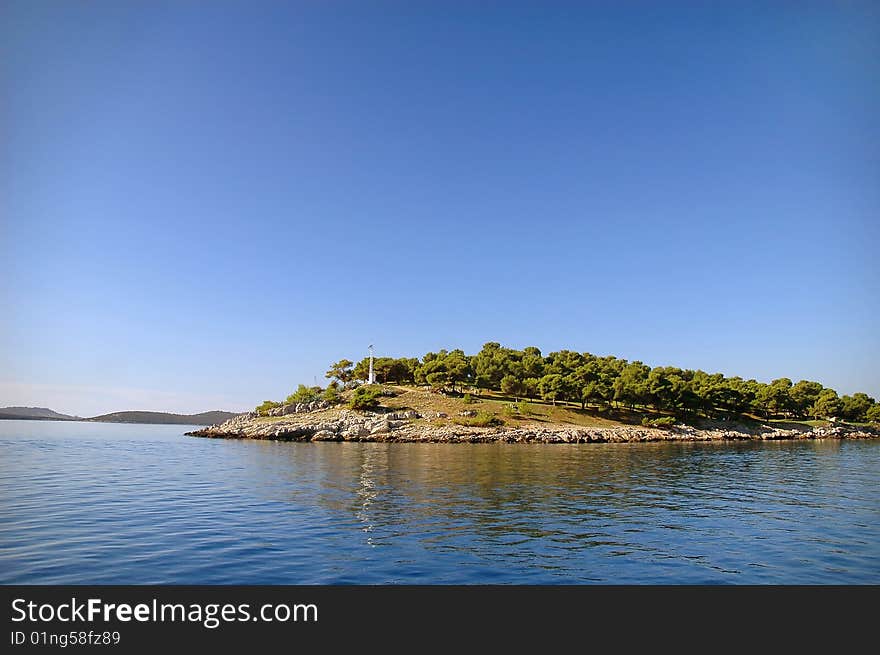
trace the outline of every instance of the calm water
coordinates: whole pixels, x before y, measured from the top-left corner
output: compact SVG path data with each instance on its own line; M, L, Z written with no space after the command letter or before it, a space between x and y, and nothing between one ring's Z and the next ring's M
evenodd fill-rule
M880 442L731 444L531 446L527 445L295 444L197 439L181 435L186 427L16 421L0 421L0 583L880 583Z

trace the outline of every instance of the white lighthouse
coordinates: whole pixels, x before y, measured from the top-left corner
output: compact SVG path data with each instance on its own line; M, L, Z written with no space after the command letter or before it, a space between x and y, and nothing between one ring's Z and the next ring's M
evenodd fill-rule
M374 384L375 382L374 365L373 347L372 343L369 347L369 365L368 384Z

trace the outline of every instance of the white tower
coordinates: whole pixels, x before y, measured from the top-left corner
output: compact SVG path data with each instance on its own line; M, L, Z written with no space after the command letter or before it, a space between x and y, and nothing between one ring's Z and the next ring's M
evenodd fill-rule
M372 343L369 347L369 356L370 360L369 363L369 367L368 384L375 384L375 377L373 363L373 347Z

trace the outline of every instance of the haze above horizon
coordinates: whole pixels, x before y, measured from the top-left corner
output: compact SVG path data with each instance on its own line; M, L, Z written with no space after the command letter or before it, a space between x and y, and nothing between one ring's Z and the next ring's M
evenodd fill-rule
M186 413L244 409L322 378L332 361L361 358L373 342L378 356L420 356L428 351L458 347L475 354L486 341L550 351L565 348L764 380L785 376L880 398L880 75L880 8L874 3L710 6L514 3L499 5L317 3L185 5L13 2L0 6L0 87L4 100L0 157L0 298L7 309L0 324L0 405L27 405L87 416L134 409Z

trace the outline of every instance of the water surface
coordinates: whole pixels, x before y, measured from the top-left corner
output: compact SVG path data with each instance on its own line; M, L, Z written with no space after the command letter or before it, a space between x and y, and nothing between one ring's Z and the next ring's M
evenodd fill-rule
M161 583L189 584L466 583L880 583L880 446L879 442L835 441L714 444L587 444L583 445L286 443L202 439L182 436L187 427L0 420L0 583L90 584Z

